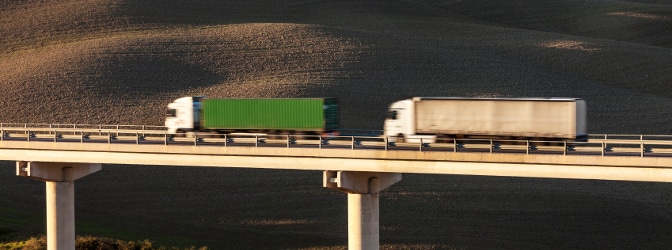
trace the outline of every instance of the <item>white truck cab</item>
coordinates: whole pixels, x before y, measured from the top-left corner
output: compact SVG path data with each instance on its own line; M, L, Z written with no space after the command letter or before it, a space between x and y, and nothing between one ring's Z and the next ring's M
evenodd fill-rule
M199 124L200 101L203 97L182 97L167 105L166 112L165 126L169 134L173 134L198 130Z
M417 135L415 125L415 101L411 99L407 99L392 103L389 107L384 124L384 136L388 137L388 142L434 143L436 139L436 135Z

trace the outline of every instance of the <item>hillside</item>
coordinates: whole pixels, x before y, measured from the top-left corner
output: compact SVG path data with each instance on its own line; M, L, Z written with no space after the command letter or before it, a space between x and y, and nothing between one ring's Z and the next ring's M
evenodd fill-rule
M584 98L588 103L590 133L672 134L672 0L573 0L459 1L455 0L369 1L305 1L123 0L6 0L0 6L0 106L0 122L124 124L162 125L165 104L181 96L202 95L213 97L300 97L331 96L341 98L343 128L381 129L386 106L393 101L414 96L563 96ZM670 184L447 176L404 175L404 180L381 195L381 243L390 248L539 249L670 248L672 240L665 236L672 224ZM321 173L232 169L192 169L133 166L105 166L103 171L77 182L77 232L129 239L147 238L180 244L260 248L342 248L346 243L345 195L321 188ZM0 170L0 241L25 233L39 233L43 220L43 184L13 176L13 163L7 161ZM274 180L265 187L258 178ZM298 209L300 203L315 204L309 208Z

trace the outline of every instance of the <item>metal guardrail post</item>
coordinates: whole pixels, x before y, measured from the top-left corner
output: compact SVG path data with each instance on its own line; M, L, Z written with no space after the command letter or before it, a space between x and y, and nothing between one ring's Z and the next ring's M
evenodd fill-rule
M318 137L318 149L322 149L322 147L323 139L321 135Z
M198 137L196 132L193 133L194 139L194 146L197 146L198 144Z
M83 131L80 131L80 143L84 143L84 135Z
M228 140L228 135L226 134L224 134L224 146L227 147L228 146L228 142L229 138Z
M490 139L490 151L489 149L491 155L493 152L493 141L494 140Z
M168 145L168 135L166 131L164 134L164 145Z
M385 147L385 151L389 150L388 149L389 141L389 139L386 135L384 138Z
M423 138L420 138L419 151L422 152L423 142Z
M140 144L140 136L138 132L136 132L136 144Z
M568 149L567 148L567 141L562 141L564 142L563 145L564 143L563 148L563 155L566 156L567 154Z
M643 141L641 141L640 148L640 157L644 157L644 145Z
M255 147L258 147L258 143L259 137L258 139L258 134L255 134Z
M526 154L529 154L530 148L530 144L529 140L526 140Z
M290 135L289 134L285 136L287 136L287 138L286 142L287 144L287 148L290 148Z
M351 136L351 149L354 150L355 148L355 140L354 136Z
M602 142L601 151L601 156L605 156L606 144L606 142L604 141Z

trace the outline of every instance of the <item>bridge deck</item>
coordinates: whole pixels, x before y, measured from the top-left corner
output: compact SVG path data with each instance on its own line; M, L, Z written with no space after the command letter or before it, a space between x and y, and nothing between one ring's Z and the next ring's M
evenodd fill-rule
M614 154L608 155L574 152L570 154L554 151L550 153L529 153L524 150L500 152L480 151L454 152L450 150L444 151L413 150L409 148L394 150L375 148L368 149L363 146L349 147L317 148L317 143L310 145L294 145L290 147L276 146L235 145L224 146L220 144L190 144L173 142L167 146L161 143L148 143L138 144L129 142L103 143L92 143L5 140L0 142L0 160L47 162L62 162L183 166L220 167L270 168L285 169L384 172L431 174L453 174L561 178L648 181L672 181L672 159L669 155L640 157L639 154L624 155Z

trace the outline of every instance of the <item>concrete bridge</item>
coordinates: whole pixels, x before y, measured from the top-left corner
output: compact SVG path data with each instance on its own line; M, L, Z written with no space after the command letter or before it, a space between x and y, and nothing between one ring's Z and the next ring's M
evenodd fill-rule
M553 141L477 140L460 140L439 144L414 143L397 144L389 143L388 138L377 136L344 136L334 137L246 134L227 135L199 134L183 138L167 136L162 127L104 125L47 125L25 124L20 126L0 124L0 160L15 161L17 175L45 181L47 189L47 233L48 249L74 249L74 181L100 170L103 164L123 164L169 166L224 167L312 170L323 171L323 187L348 193L348 225L349 249L379 249L379 193L402 179L402 173L439 174L616 180L660 182L672 182L672 136L660 135L592 135L588 143L570 143Z

